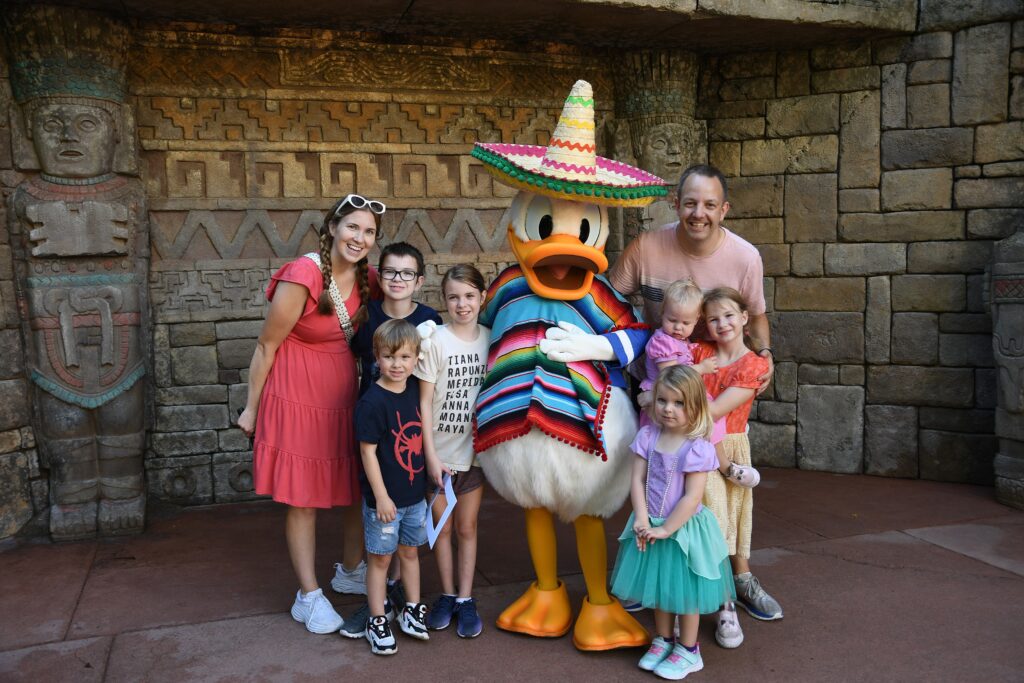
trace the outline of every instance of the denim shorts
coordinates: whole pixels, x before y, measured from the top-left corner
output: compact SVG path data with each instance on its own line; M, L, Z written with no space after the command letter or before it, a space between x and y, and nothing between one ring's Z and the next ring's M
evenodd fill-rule
M426 543L426 514L427 508L425 500L406 507L397 508L395 520L386 524L379 520L375 509L369 507L364 499L362 508L363 513L364 536L366 552L379 555L390 555L396 552L398 545L417 547Z

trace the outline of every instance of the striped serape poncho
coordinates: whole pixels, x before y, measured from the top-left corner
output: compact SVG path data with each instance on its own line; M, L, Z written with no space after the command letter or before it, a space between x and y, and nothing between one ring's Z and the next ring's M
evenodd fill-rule
M478 397L473 447L479 453L499 443L523 436L534 426L556 440L572 445L585 452L606 457L606 447L602 434L604 412L611 386L624 386L621 369L633 359L635 349L641 350L649 332L640 322L634 308L600 276L595 277L590 293L579 301L560 301L539 297L531 291L519 265L503 271L489 288L486 307L479 322L492 328L486 378ZM548 360L538 347L548 328L557 326L559 322L568 322L591 334L607 334L618 357L618 363L586 362L562 363Z

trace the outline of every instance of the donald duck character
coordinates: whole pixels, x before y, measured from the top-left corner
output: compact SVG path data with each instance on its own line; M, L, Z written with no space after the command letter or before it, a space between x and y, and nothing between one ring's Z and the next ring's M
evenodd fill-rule
M557 573L554 516L575 525L578 556L588 591L574 629L574 643L580 650L602 650L646 645L650 635L607 591L607 552L603 521L621 508L629 492L631 455L628 447L637 430L637 419L626 392L622 369L641 351L648 334L631 305L600 275L609 265L603 251L609 234L608 206L643 206L666 193L664 180L636 168L596 155L592 85L580 80L573 87L548 146L477 143L472 152L498 180L520 190L511 205L508 239L518 263L504 270L491 286L480 322L492 329L486 377L478 398L474 445L486 478L502 497L526 509L526 537L537 579L497 620L498 628L540 637L558 637L567 633L572 622L569 596Z

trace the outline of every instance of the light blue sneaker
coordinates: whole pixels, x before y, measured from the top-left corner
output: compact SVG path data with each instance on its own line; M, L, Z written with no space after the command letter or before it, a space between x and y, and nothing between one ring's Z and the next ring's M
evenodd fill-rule
M672 648L668 644L664 637L658 636L653 640L651 645L648 650L638 663L639 668L645 671L654 671L658 665L662 663L672 652Z
M655 675L668 680L681 680L689 674L703 669L703 663L699 648L695 653L691 653L681 644L677 644L673 649L670 655L661 662L654 670Z

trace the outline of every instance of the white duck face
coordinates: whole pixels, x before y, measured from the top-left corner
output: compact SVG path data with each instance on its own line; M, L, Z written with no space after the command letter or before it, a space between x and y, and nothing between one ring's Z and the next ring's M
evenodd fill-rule
M584 297L590 289L594 275L605 271L608 265L604 250L609 233L608 211L605 206L586 202L565 200L521 190L514 199L510 211L509 242L533 292L541 297L559 300L578 300Z

